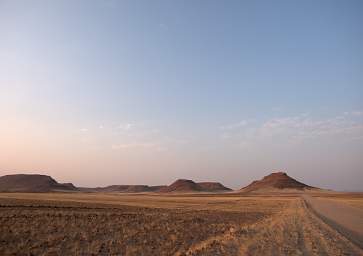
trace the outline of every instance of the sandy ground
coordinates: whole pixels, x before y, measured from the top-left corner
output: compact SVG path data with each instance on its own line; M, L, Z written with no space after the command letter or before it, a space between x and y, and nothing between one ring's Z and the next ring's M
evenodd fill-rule
M174 196L75 194L0 194L0 255L148 255L173 255L177 256L194 255L208 255L212 256L223 255L331 255L363 255L363 251L354 243L332 225L324 221L309 207L301 196L248 197L240 196Z
M340 232L352 241L356 243L360 248L363 248L363 209L353 206L337 200L334 200L321 197L312 197L304 194L304 198L306 202L312 209L316 214L322 218L322 220L329 224Z

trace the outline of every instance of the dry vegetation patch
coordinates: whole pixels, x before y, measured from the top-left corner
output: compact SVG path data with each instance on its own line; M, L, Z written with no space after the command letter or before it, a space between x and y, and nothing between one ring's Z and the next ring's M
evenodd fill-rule
M0 199L0 255L125 255L163 255L184 254L194 245L214 237L222 236L228 231L260 221L276 212L284 206L282 200L275 204L270 200L266 200L266 206L262 203L252 199L220 200L214 204L207 199L187 198L182 197L179 200L161 198L161 204L165 208L137 207L128 205L99 203L90 203L66 201L4 198ZM229 208L225 205L230 201L234 203ZM264 211L264 207L270 209L269 211ZM150 206L149 201L145 204ZM155 199L153 204L157 204ZM174 200L174 208L172 204Z
M297 196L257 196L175 195L171 196L99 194L0 194L0 255L155 255L280 255L362 255L362 251L349 241L310 212L301 198Z

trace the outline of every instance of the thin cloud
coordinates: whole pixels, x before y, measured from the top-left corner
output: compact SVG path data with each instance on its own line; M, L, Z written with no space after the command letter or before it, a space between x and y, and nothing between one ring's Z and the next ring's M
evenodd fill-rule
M221 138L233 141L243 141L243 145L247 142L253 143L276 139L277 140L288 142L322 138L332 136L336 139L340 138L345 139L361 138L363 134L363 121L359 118L361 111L355 111L348 114L340 115L331 118L317 119L305 114L294 116L275 118L269 119L264 121L258 125L254 125L246 123L236 123L235 125L225 126L221 134Z
M355 120L345 118L341 116L337 116L332 118L327 119L323 119L317 120L309 117L303 116L296 116L292 117L273 119L268 121L263 124L260 128L258 134L261 136L269 137L274 136L285 136L289 138L296 139L312 139L322 137L335 135L338 136L355 136L359 134L363 134L363 123Z
M250 123L246 120L241 120L243 121L240 121L236 123L225 125L221 126L220 129L223 130L232 130L244 127L248 125Z
M112 149L117 150L121 149L138 148L152 148L157 146L159 146L153 143L125 143L123 144L116 144L111 146Z
M346 112L343 114L348 115L359 116L363 116L363 111L352 111L350 112Z
M130 123L126 123L124 124L119 124L118 129L122 130L127 131L131 130L134 126L134 124Z

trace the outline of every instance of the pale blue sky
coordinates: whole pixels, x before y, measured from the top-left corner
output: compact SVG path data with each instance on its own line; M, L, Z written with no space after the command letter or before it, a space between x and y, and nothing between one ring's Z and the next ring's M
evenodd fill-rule
M17 171L49 173L58 179L82 185L96 185L132 183L168 183L177 178L192 178L198 180L217 180L236 188L277 169L283 169L293 176L313 185L343 190L357 190L363 187L363 28L363 1L8 1L0 0L0 111L1 117L0 140L0 174Z

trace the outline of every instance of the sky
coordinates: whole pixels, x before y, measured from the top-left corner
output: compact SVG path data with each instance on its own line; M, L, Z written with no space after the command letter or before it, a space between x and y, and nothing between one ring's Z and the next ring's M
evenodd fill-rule
M79 186L102 186L114 184L169 184L179 177L200 181L219 181L228 186L237 189L274 171L285 171L291 176L310 185L339 190L363 190L363 2L359 0L253 1L178 1L127 1L73 1L0 0L0 175L19 173L37 173L50 175L61 182L71 182Z

